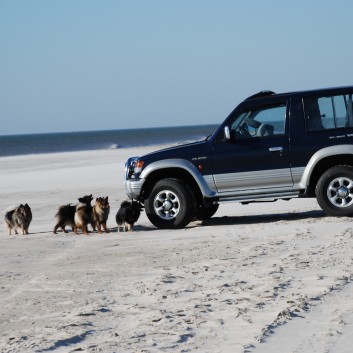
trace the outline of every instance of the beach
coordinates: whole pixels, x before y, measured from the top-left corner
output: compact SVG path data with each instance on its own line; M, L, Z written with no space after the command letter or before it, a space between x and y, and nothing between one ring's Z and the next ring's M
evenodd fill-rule
M133 148L2 157L0 178L2 219L10 206L28 202L34 216L27 235L9 235L3 225L0 229L0 352L171 352L236 352L276 353L291 352L350 352L353 329L353 239L352 218L326 217L314 198L244 205L233 203L221 204L213 219L202 222L198 221L181 230L161 230L154 228L143 212L132 232L117 232L115 217L121 202L127 198L124 189L124 164L128 157L139 155L155 150L156 146ZM54 217L60 205L77 202L78 198L91 193L94 198L108 196L111 208L108 223L110 234L93 232L87 236L70 232L53 234Z

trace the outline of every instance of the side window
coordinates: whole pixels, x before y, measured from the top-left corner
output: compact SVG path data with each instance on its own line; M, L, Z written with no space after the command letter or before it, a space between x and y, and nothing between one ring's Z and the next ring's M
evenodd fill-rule
M319 113L321 118L322 124L323 129L331 129L335 128L335 118L334 114L332 98L330 97L323 97L318 99L318 108L320 113Z
M352 99L349 100L349 97L343 96L336 96L332 98L334 99L335 117L336 127L339 128L348 126L352 126L349 122L349 111L348 106L349 104L351 108L352 106Z
M335 129L347 127L353 127L352 106L352 95L336 95L338 96L320 97L311 97L303 99L305 115L308 131L320 131L328 129Z
M231 124L230 128L232 133L238 138L265 137L276 135L283 135L285 131L286 105L287 104L283 103L282 104L273 106L259 107L242 112Z

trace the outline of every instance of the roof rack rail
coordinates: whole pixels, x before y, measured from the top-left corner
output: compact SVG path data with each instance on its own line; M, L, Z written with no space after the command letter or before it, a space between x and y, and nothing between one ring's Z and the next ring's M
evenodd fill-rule
M275 93L275 92L268 90L265 90L261 91L253 95L252 95L245 99L245 100L249 100L251 99L263 97L271 95L274 95Z

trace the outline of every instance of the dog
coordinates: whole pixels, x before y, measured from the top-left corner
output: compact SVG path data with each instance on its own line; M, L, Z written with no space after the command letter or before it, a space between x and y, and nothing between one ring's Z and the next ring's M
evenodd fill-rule
M83 234L87 235L88 233L88 224L92 225L93 230L95 230L95 224L93 210L91 203L93 199L92 194L78 199L79 203L76 206L74 217L75 227L74 231L76 235L79 228L81 228L83 233Z
M66 204L68 205L64 205L60 206L55 216L56 220L56 223L54 227L53 233L56 234L58 228L61 228L64 233L68 233L67 232L65 228L66 226L70 226L74 232L76 228L75 223L75 219L76 205ZM90 203L93 199L92 195L87 195L80 198L79 197L78 201L83 200L82 204L83 203Z
M6 212L5 217L5 224L8 229L8 234L11 235L12 233L12 228L15 232L15 234L18 234L19 229L23 235L29 234L28 230L30 224L32 220L32 214L30 206L26 203L25 205L21 204L17 207Z
M109 232L107 228L106 223L107 222L110 210L110 204L109 206L108 196L106 197L102 197L96 198L96 201L93 207L93 216L95 224L96 225L98 229L98 233L102 233L101 228L102 226L104 230L107 234Z
M56 219L56 223L54 227L53 233L56 234L57 228L61 228L64 233L68 233L65 228L65 226L70 226L74 232L75 226L75 222L74 218L76 209L76 206L69 204L66 205L63 205L59 207L58 211L55 216Z
M124 233L127 225L128 231L132 231L134 224L136 223L140 216L141 212L144 207L138 202L134 201L131 202L127 201L123 201L116 215L116 222L118 225L118 232L120 232L120 226L123 226Z

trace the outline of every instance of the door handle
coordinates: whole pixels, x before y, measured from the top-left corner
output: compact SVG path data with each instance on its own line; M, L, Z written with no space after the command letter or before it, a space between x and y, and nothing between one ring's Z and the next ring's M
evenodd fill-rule
M271 152L281 152L283 151L283 147L279 147L281 146L277 147L270 147L269 150Z

